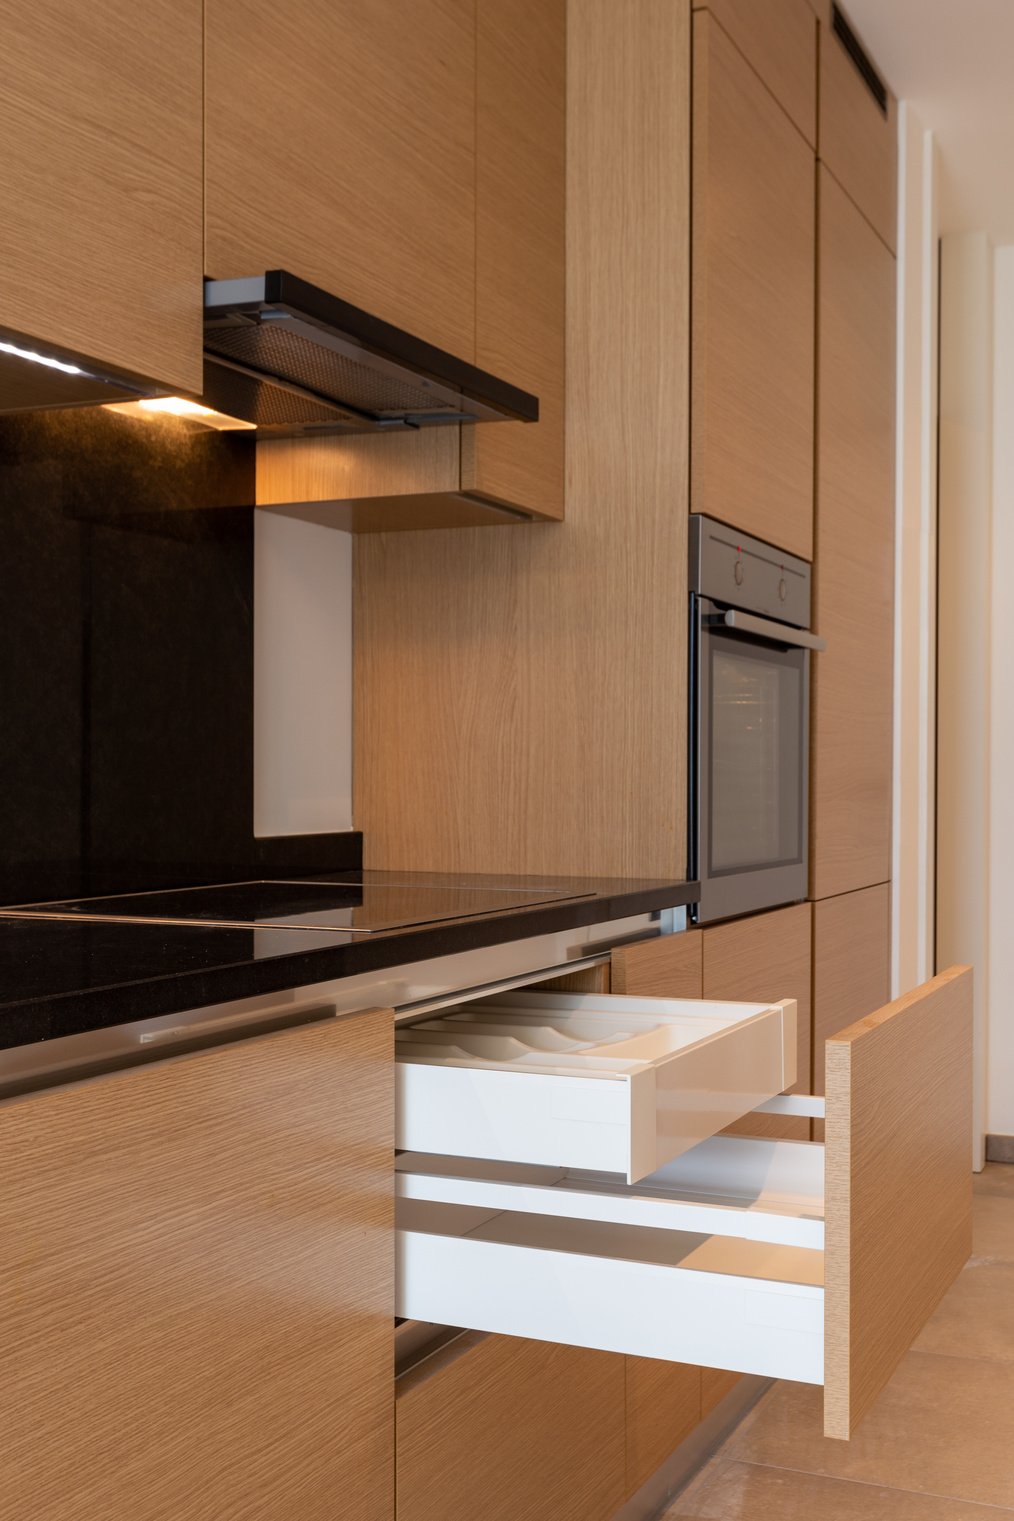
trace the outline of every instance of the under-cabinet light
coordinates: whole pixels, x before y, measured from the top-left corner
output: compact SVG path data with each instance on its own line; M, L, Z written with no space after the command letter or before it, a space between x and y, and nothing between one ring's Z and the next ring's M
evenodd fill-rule
M143 417L171 415L220 431L254 429L256 424L223 414L188 398L176 396L147 398L129 402L105 404L105 409L135 417Z
M17 358L35 363L72 375L78 375L87 373L80 367L34 351L25 349L5 341L0 341L0 352L5 353Z

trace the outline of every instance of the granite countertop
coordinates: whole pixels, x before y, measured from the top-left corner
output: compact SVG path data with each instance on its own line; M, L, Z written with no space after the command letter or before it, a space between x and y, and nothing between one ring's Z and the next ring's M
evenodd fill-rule
M9 909L0 914L0 1050L226 1001L247 998L496 944L686 905L697 900L697 883L677 879L449 878L468 887L496 882L526 892L543 885L574 895L508 909L357 934L343 929L235 928L216 925L29 918ZM421 885L434 882L432 875L401 873L401 881L417 876ZM383 874L358 873L365 888Z

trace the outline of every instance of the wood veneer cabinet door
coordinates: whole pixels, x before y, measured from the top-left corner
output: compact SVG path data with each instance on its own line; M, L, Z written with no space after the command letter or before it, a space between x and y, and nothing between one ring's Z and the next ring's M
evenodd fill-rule
M832 0L817 0L821 23L819 31L819 112L818 155L892 252L896 249L898 212L897 201L897 101L888 89L886 106L881 108L859 68L832 27Z
M0 84L0 202L0 267L3 271L0 328L173 388L200 390L202 381L202 6L199 0L143 6L120 0L93 5L57 0L36 7L3 0L0 9L5 59Z
M823 1094L825 1077L825 1043L828 1038L887 1003L890 996L890 885L886 884L819 902L813 905L813 989L814 1003L813 1092Z
M811 905L800 904L704 928L703 933L703 996L707 999L777 1000L790 997L797 1001L797 1081L790 1092L810 1092L811 1050ZM729 1128L735 1133L809 1140L808 1120L773 1116L749 1116Z
M812 147L816 147L817 115L817 25L809 0L766 0L762 6L755 0L694 0L694 9L706 9L730 37Z
M616 948L612 953L610 987L612 993L636 997L699 998L703 997L703 934L698 929Z
M469 361L475 353L475 0L297 0L283 7L266 0L208 0L206 11L206 268L214 278L239 277L281 267Z
M626 1495L632 1495L641 1487L700 1422L702 1414L702 1368L688 1364L675 1364L650 1358L626 1357Z
M484 1521L609 1521L624 1500L624 1359L617 1355L507 1337L471 1335L398 1380L396 1405L397 1521L449 1521L454 1518L480 1518Z
M461 429L463 492L560 519L564 512L564 409L566 237L566 0L479 0L476 16L476 130L475 363L539 396L540 416L537 424L509 423Z
M389 1521L393 1513L393 1015L371 1012L312 1024L0 1104L0 1455L1 1521L37 1516L48 1521L216 1521L241 1514L245 1521L334 1521Z
M693 121L691 506L806 559L812 559L813 510L815 161L813 150L711 14L696 12L693 25Z
M827 642L827 650L814 656L812 670L811 896L817 900L883 882L890 877L892 771L895 352L895 262L886 247L832 176L822 167L819 176L819 243L817 497L814 602L815 626Z

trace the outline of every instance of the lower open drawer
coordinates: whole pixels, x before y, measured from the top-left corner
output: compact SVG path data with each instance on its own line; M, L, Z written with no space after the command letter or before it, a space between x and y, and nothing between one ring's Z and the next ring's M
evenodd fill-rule
M634 1186L610 1175L405 1154L399 1160L397 1314L415 1319L821 1384L825 1386L825 1434L847 1439L969 1255L971 1226L970 1120L971 976L956 968L828 1042L825 1145L718 1137L703 1142ZM782 1100L790 1108L815 1101Z

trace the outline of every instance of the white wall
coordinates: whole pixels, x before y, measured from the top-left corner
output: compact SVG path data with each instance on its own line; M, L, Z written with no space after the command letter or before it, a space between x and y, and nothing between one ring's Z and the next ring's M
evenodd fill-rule
M989 1134L1014 1135L1014 862L1014 597L1009 586L1008 567L1014 563L1014 246L996 248L994 256L993 424L991 557L992 563L991 631L990 823L991 847L989 866L989 995L987 1037L988 1073L986 1127Z
M961 233L945 237L941 249L939 528L937 907L937 966L942 969L957 961L971 963L975 970L975 1041L974 1164L981 1167L985 1126L987 1017L992 980L990 961L991 798L990 793L991 662L991 560L993 457L993 251L986 233Z
M259 836L340 831L352 828L352 535L291 516L260 510L255 512L254 641L254 835Z
M894 798L892 866L892 996L913 989L933 975L935 894L936 608L938 276L939 220L935 142L907 101L899 109L899 175L897 409L897 502L895 580L895 651Z

